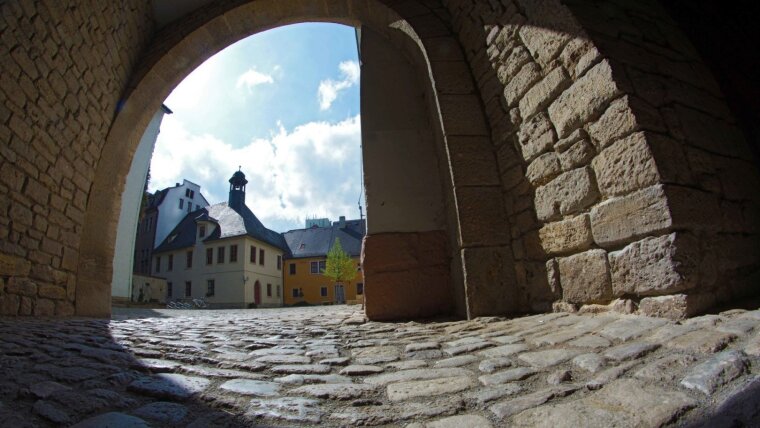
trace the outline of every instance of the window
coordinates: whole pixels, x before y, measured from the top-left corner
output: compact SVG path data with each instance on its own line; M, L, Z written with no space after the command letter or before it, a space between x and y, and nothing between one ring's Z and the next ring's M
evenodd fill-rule
M277 285L276 288L276 297L281 297L281 289L280 285Z
M155 272L158 273L160 272L160 266L161 258L162 257L158 256L156 258Z
M289 274L291 275L295 275L296 273L296 264L294 263L290 263L289 266Z
M191 199L195 198L194 197L194 191L189 189L186 189L185 196Z
M199 228L199 237L204 238L206 234L206 226L204 225L200 225Z
M225 257L225 247L218 247L217 250L217 263L224 263Z
M184 201L183 199L179 199L179 209L183 209L184 207Z
M299 290L295 288L292 291L292 297L296 298L299 297Z
M172 282L167 282L167 296L168 298L172 298L173 293L172 286Z
M192 210L192 203L189 202L191 201L188 201L187 206L187 211L189 214Z
M327 287L321 287L320 292L321 297L327 297Z
M357 283L356 286L356 294L358 295L362 295L363 293L363 283Z
M206 251L206 264L208 265L212 265L213 263L213 248L207 248Z
M200 205L197 205L196 203L196 210L197 210L201 209Z
M254 246L250 246L250 263L255 263L256 261L256 247Z
M186 252L186 266L188 269L192 268L193 256L193 251L191 250Z
M215 295L215 281L214 279L211 279L207 280L207 290L206 297L210 297Z
M169 254L168 257L168 265L167 269L168 271L172 271L173 269L173 254Z
M324 261L312 261L310 267L310 272L313 274L320 274L325 270L326 266L326 261L322 260Z
M279 255L277 255L276 265L277 269L277 270L281 270L282 261L282 257Z
M230 248L230 263L238 262L237 261L238 245L231 245Z
M186 281L185 284L185 297L190 297L192 294L192 288L191 281Z
M272 284L267 284L267 297L272 297Z
M265 263L265 252L263 248L261 249L259 249L259 263L260 265L264 265Z

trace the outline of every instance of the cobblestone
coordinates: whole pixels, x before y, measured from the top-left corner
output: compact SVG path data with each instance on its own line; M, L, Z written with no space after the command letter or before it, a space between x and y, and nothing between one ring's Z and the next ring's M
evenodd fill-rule
M747 388L755 388L760 355L751 353L757 346L760 318L757 313L738 310L683 322L609 313L580 315L548 314L510 320L492 317L466 321L415 323L343 323L362 318L357 306L215 311L119 310L111 321L81 319L45 320L0 318L0 419L10 426L52 426L78 424L82 426L192 426L395 425L415 427L462 426L600 426L657 426L671 421L683 426L705 420L730 397L730 409L740 409ZM711 353L718 345L723 351Z

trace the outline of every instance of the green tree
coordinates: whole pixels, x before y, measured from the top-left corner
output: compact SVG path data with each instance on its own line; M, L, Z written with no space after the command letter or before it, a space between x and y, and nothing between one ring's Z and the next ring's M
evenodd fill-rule
M322 271L323 274L337 283L348 281L354 278L356 274L356 270L354 263L349 254L346 253L342 248L339 238L336 238L334 243L327 255L326 266Z

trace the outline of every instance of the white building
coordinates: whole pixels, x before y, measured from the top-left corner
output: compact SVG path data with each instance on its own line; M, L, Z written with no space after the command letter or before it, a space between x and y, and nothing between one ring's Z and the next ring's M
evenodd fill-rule
M142 137L132 161L122 196L121 210L117 230L113 262L112 285L112 298L117 301L124 301L129 300L132 293L133 256L135 245L135 233L140 213L140 203L151 158L164 114L173 113L163 104L160 110L156 112Z

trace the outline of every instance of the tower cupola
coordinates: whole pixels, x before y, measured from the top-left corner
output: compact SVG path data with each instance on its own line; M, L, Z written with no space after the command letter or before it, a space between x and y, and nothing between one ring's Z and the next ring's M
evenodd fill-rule
M248 181L245 177L245 175L239 168L239 171L235 172L229 180L230 186L228 203L229 207L237 211L241 210L245 203L245 188Z

